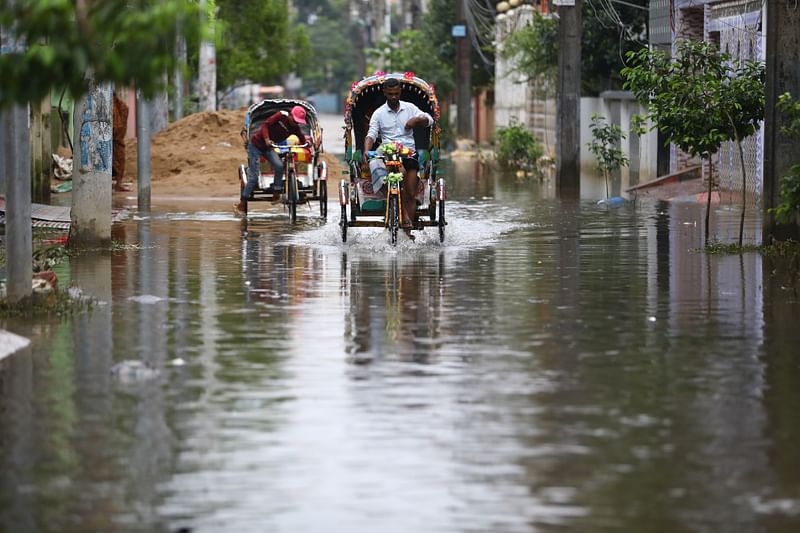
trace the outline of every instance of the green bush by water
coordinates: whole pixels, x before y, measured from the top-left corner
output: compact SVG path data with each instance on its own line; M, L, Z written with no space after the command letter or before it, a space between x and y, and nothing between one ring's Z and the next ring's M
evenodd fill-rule
M508 127L502 127L498 129L495 137L496 153L497 162L502 170L519 170L532 171L537 169L537 162L544 152L542 147L537 138L515 119L513 119Z

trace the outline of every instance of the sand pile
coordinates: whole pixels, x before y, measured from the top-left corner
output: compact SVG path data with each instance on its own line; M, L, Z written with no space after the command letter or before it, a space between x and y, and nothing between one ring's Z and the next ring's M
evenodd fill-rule
M245 109L235 111L225 110L195 113L171 124L151 139L151 174L153 195L166 196L216 196L235 197L239 195L238 174L239 165L247 163L247 156L239 133L244 121ZM128 139L126 145L126 181L135 181L137 173L137 139ZM329 176L338 177L344 164L328 154L322 154L329 166Z
M153 194L191 196L230 196L238 194L237 171L240 164L246 163L246 155L239 133L243 123L245 111L224 111L195 113L171 124L151 138L151 173ZM137 139L128 139L126 146L126 179L134 180L137 173Z

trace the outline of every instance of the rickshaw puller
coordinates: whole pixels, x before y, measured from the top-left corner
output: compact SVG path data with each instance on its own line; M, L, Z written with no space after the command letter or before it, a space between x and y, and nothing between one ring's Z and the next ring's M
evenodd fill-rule
M364 142L364 151L362 157L366 162L368 152L372 149L376 139L380 137L383 143L396 142L410 149L416 154L413 127L421 125L432 126L434 121L430 115L424 112L412 103L400 100L401 88L400 81L395 78L389 78L384 82L383 91L386 102L375 110L370 120L368 132ZM402 222L403 229L409 232L413 227L413 220L416 210L417 172L420 167L416 157L403 158L404 177L403 196L403 210L404 218Z
M283 188L283 165L279 156L273 149L274 144L285 140L292 134L296 135L301 144L306 144L306 139L299 126L301 124L306 125L306 113L304 108L300 106L294 106L289 113L284 110L278 111L266 119L257 132L251 137L247 146L248 161L247 182L239 202L234 206L237 211L246 212L246 203L258 183L259 171L259 157L263 155L270 163L274 171L274 175L272 187L274 200L278 198Z

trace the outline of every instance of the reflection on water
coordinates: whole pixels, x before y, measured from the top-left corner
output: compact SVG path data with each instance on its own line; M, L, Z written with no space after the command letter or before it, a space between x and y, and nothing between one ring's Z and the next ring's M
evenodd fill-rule
M799 389L796 273L754 254L719 258L695 252L702 242L702 206L658 203L605 207L592 200L559 202L546 191L550 185L500 178L468 164L449 170L448 237L443 246L430 230L393 248L379 229L354 230L347 244L340 243L335 214L326 224L309 215L292 228L283 214L269 207L245 223L228 214L229 201L165 209L115 226L115 239L139 245L131 250L73 257L58 273L98 299L92 310L64 320L6 321L0 326L33 339L32 346L0 364L0 531L19 532L287 531L637 531L790 531L800 528ZM738 231L737 211L721 206L714 211L714 233L724 239ZM112 368L125 361L147 362L154 372L124 380ZM758 220L748 219L746 234L758 233Z
M424 364L433 351L442 346L439 338L443 319L442 304L444 297L445 255L441 250L438 254L396 255L380 258L370 256L354 257L349 261L346 252L342 256L342 277L350 288L344 333L347 350L354 362L369 361L374 358L399 357Z

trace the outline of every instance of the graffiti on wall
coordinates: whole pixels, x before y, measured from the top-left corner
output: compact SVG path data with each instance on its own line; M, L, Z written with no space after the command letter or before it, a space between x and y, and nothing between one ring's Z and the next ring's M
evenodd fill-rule
M111 172L112 140L112 100L110 86L105 85L93 85L85 100L81 115L80 138L80 172Z

